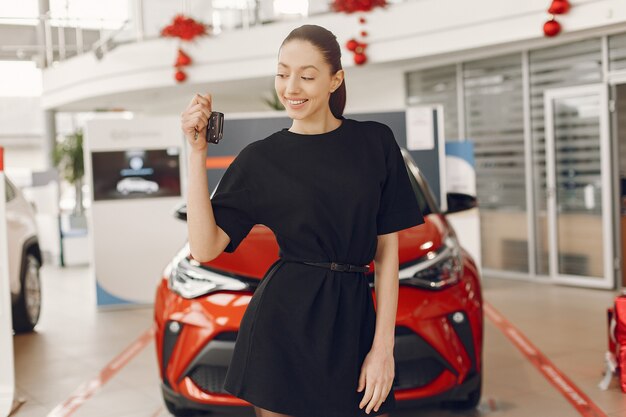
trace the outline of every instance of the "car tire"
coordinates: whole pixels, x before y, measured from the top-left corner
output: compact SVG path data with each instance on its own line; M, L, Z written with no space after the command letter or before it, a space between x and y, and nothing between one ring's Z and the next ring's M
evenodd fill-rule
M32 332L39 319L41 307L40 263L36 256L30 252L26 252L22 265L20 276L21 289L13 309L13 328L16 333L23 333Z

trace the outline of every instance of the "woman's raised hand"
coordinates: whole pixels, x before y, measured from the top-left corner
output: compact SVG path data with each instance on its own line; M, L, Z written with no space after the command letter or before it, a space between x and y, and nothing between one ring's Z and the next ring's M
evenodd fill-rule
M208 123L212 109L212 98L210 93L203 96L199 94L195 95L186 109L181 114L181 126L187 140L193 149L199 151L206 150L208 144L206 140L206 135Z

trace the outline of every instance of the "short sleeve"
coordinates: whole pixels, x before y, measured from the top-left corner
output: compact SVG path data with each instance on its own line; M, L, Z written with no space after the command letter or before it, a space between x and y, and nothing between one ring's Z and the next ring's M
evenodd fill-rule
M381 191L380 202L377 217L377 235L387 234L418 225L425 222L415 193L412 187L400 149L389 126L384 125L383 131L385 147L386 178Z
M211 203L216 223L231 239L223 251L230 253L234 252L241 242L247 235L256 223L251 189L248 185L245 172L237 165L237 157L229 166L220 180L216 189L211 197Z

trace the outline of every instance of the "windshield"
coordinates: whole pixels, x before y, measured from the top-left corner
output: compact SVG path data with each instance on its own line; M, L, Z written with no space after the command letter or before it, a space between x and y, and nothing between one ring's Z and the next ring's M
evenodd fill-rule
M417 199L422 215L426 216L426 215L438 212L437 206L425 179L421 174L418 167L415 164L410 156L405 157L405 165L412 187ZM416 175L420 177L418 182Z

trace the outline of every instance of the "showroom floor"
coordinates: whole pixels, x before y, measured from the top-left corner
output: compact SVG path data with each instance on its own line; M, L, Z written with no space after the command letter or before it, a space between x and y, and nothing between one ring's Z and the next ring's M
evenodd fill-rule
M476 416L491 415L513 417L626 416L626 394L621 394L615 379L606 392L596 387L602 376L606 346L606 307L611 304L613 293L609 291L591 290L488 278L484 283L484 296L489 305L486 310L485 359L485 381L482 401L477 412L461 413L428 408L399 410L393 416ZM17 392L21 404L13 415L21 417L37 416L118 417L168 417L162 405L153 343L149 332L152 323L151 308L104 311L96 311L93 286L84 267L59 268L47 266L42 269L42 279L44 303L41 319L35 334L15 336ZM561 391L548 381L548 375L561 386ZM255 416L251 409L246 409L240 416Z

